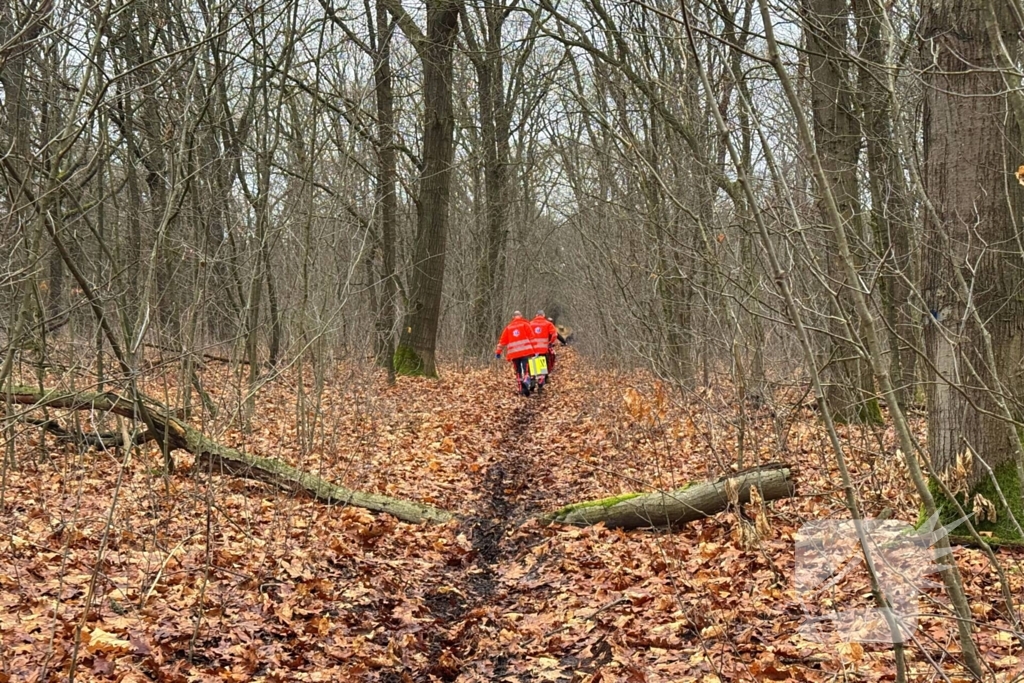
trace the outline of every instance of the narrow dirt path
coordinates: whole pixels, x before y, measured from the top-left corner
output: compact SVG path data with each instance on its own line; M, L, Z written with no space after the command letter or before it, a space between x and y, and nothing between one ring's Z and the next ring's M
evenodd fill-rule
M436 665L425 674L444 681L467 680L519 680L506 678L508 658L494 649L486 627L499 613L508 596L500 578L507 563L517 555L523 544L522 537L510 544L509 539L520 526L546 508L557 505L561 501L539 499L533 486L537 472L543 469L550 454L536 435L539 422L545 420L545 408L558 400L559 389L553 381L544 394L525 398L511 395L500 397L497 408L501 412L500 425L501 438L491 447L491 463L474 479L474 509L461 511L463 532L472 545L472 558L461 566L444 568L437 587L423 599L440 626L430 636L430 650Z
M605 571L604 563L574 550L574 539L582 538L584 549L595 536L610 532L543 526L536 521L540 514L577 500L581 491L603 492L633 465L622 460L604 459L618 437L607 433L607 416L621 413L621 395L607 395L607 388L593 381L592 371L570 351L561 358L560 372L543 395L528 398L503 396L493 411L501 436L492 448L489 464L473 482L474 509L463 512L462 525L474 551L472 561L459 568L446 568L438 589L424 600L436 617L448 623L433 634L437 666L427 674L449 681L569 681L579 674L592 673L610 661L613 652L605 634L615 629L580 630L565 619L575 614L598 615L602 621L619 619L631 602L599 585L598 594L580 601L575 577L581 564ZM568 592L564 581L574 587Z

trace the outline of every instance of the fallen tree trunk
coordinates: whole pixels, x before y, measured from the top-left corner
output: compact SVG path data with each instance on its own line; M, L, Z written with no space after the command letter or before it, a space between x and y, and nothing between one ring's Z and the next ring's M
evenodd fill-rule
M249 360L240 358L234 361L230 358L209 353L203 352L195 354L206 361L228 364L236 363L240 365L249 365ZM144 346L162 351L166 351L173 354L177 354L179 359L185 353L181 350L170 346L151 343L145 343Z
M333 484L315 475L293 467L279 460L254 456L217 443L190 426L165 407L149 399L144 399L151 404L150 415L154 427L173 449L183 449L195 455L197 467L269 484L281 490L308 495L324 503L356 506L376 512L388 513L403 521L414 523L431 522L445 522L453 517L450 513L428 505L371 493L357 491ZM119 415L135 421L139 413L132 401L112 393L66 392L15 386L9 396L12 403L39 408L44 407L71 410L92 410Z
M53 419L43 419L23 418L27 423L40 428L55 436L58 442L79 444L104 449L124 448L126 442L125 438L127 435L127 442L137 446L157 438L147 430L128 435L116 433L88 432L80 430L68 430Z
M796 493L789 465L775 463L727 475L713 482L694 483L675 491L640 494L627 494L569 505L545 516L543 521L582 526L604 523L609 528L634 529L644 527L675 527L720 512L730 504L727 486L734 487L741 503L749 503L751 486L757 487L764 501L790 497Z

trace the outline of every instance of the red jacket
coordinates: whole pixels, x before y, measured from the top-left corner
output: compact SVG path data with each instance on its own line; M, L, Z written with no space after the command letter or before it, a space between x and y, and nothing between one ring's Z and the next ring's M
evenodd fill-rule
M542 316L536 316L530 323L532 333L533 333L535 353L543 354L547 353L556 340L558 335L555 325Z
M504 347L507 360L511 361L520 358L535 355L535 343L530 323L520 316L515 316L503 331L496 349L496 353L500 353Z

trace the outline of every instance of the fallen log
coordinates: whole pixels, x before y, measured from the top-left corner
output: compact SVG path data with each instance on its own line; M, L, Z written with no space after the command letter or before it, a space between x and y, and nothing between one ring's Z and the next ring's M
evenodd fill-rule
M611 528L633 529L645 527L674 527L721 512L730 505L727 485L735 488L741 503L749 503L751 486L757 487L765 501L791 497L796 493L789 465L773 463L723 476L716 481L695 483L670 492L640 493L623 494L604 499L571 504L543 517L543 521L572 525L585 526L602 523Z
M50 419L43 419L23 418L27 423L40 428L55 436L58 442L67 443L72 443L104 449L124 448L125 444L125 434L116 433L90 432L67 429L54 420ZM147 430L127 435L129 443L138 446L152 440L157 440L157 436Z
M206 361L228 364L236 363L240 365L249 365L249 360L240 358L234 361L231 358L214 354L203 352L195 354ZM185 353L180 349L176 349L170 346L152 343L145 343L144 346L162 351L166 351L173 354L177 354L179 358Z
M144 399L151 405L150 414L154 429L168 442L171 450L181 449L194 454L197 468L263 482L285 491L308 495L323 503L353 506L390 514L403 521L414 523L449 521L453 516L446 511L425 504L354 490L328 482L320 477L291 466L280 460L255 456L222 445L210 439L155 401ZM15 386L9 395L11 403L39 408L43 407L70 410L91 410L119 415L129 419L137 419L137 408L133 402L114 393L68 392Z

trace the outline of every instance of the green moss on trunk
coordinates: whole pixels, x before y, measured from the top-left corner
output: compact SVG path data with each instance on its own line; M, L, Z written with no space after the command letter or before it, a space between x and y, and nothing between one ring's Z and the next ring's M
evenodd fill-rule
M643 494L637 493L625 493L596 500L586 501L570 504L546 516L547 518L554 519L560 518L573 511L585 508L601 507L606 508L623 501L638 497Z
M880 404L877 398L871 398L859 407L858 416L861 424L872 425L882 425L884 421Z
M765 501L793 496L795 491L790 468L783 463L771 463L741 472L731 473L715 481L694 482L673 491L655 491L647 493L628 493L569 505L542 517L540 522L587 526L603 522L609 528L633 529L656 527L673 527L715 514L727 508L729 504L728 482L732 482L742 504L749 501L751 488L757 487Z
M265 482L283 490L307 494L325 503L351 505L390 514L401 520L415 523L428 522L445 523L453 517L449 512L428 505L350 489L334 484L312 473L297 469L280 460L255 456L220 444L208 438L200 431L188 425L172 411L149 399L145 399L148 404L159 406L161 410L151 413L152 431L166 436L168 449L184 449L196 455L197 469L202 472L208 467L214 471L223 471L243 478ZM89 409L101 412L111 412L136 420L137 405L114 394L71 393L25 387L16 387L17 391L6 394L16 403L36 408L49 407L71 410Z
M394 357L394 370L396 374L410 376L425 376L425 366L422 359L414 349L407 345L399 345L396 350Z
M1018 523L1024 524L1024 501L1014 462L1010 460L994 468L995 479L1010 509L1005 506L990 476L985 476L968 495L963 493L956 495L957 501L968 515L972 512L974 495L979 494L994 504L997 511L997 522L980 522L972 518L975 527L990 545L1017 545L1024 541L1011 519L1011 513ZM944 525L955 523L960 517L955 505L943 493L934 481L930 479L929 487L940 515L940 522ZM972 541L962 528L951 532L951 539L959 541Z
M854 416L852 412L845 414L841 411L833 411L832 418L834 423L844 425L851 424L874 425L882 425L884 422L884 418L878 398L872 398L856 407L856 415Z

